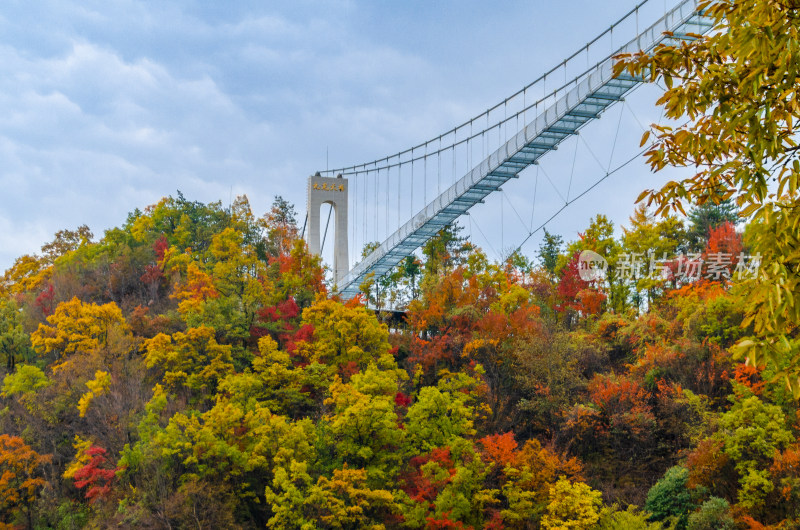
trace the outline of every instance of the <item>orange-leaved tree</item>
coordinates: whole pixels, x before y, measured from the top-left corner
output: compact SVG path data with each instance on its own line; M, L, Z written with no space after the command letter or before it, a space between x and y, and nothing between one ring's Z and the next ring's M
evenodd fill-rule
M20 437L3 434L0 437L0 518L4 521L0 523L0 528L14 528L13 522L25 517L29 528L32 528L31 522L31 507L39 490L47 483L42 477L40 468L51 460L51 455L40 455L29 446Z

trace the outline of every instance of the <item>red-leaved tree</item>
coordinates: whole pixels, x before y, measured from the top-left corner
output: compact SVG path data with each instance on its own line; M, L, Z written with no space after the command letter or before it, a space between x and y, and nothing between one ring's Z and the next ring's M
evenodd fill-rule
M112 465L106 456L107 450L95 445L89 448L85 453L92 458L85 466L75 472L73 477L75 486L80 489L86 488L85 497L92 503L109 495L118 469Z

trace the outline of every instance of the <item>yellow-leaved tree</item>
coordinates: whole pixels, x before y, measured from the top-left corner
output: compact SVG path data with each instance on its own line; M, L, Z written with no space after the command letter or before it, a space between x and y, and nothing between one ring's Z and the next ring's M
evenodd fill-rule
M167 388L174 391L185 389L197 392L197 399L211 399L215 392L218 382L225 376L234 372L230 345L222 345L217 343L214 330L206 326L188 329L185 333L176 331L172 336L161 333L145 342L145 362L148 368L156 367L163 372L163 382Z
M75 296L72 300L59 304L52 315L47 318L48 325L40 324L37 330L31 334L31 343L35 351L40 355L60 355L64 361L53 369L58 369L70 362L75 354L87 354L99 352L104 356L125 354L130 346L131 331L119 307L113 302L101 305L93 303L84 303Z

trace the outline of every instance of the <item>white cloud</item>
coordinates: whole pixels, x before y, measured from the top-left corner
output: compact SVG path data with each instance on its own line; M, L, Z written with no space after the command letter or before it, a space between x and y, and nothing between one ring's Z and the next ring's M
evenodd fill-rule
M515 4L492 6L490 17L484 4L428 3L393 5L298 1L279 3L140 2L131 0L95 0L81 2L35 1L0 6L0 182L0 271L21 253L34 252L58 230L88 223L96 234L123 221L128 212L181 189L190 199L227 201L230 194L247 193L257 213L267 209L275 193L288 197L303 214L306 175L325 167L327 150L331 165L349 165L399 151L432 137L475 114L538 74L540 63L551 64L560 61L562 41L581 40L580 34L558 39L557 29L543 22L547 13L568 7ZM596 16L586 2L568 6L579 27Z
M0 179L6 191L2 215L10 225L31 216L40 221L36 231L21 232L30 239L26 245L14 229L14 244L5 244L0 251L0 262L7 267L20 251L35 252L43 241L36 235L87 222L98 232L123 218L143 197L152 201L179 188L210 201L230 186L218 183L229 171L253 173L257 170L249 160L255 137L266 140L271 135L269 125L251 120L208 76L191 79L176 78L163 66L150 59L127 62L111 51L80 40L62 57L47 58L26 57L5 46L2 54L18 73L14 82L6 82L0 102L0 113L6 117L0 124L0 148L6 162L0 169Z

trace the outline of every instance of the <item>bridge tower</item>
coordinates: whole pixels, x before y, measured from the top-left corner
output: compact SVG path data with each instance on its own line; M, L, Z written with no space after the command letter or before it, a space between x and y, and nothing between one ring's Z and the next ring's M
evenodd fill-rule
M320 212L322 204L330 204L335 213L334 261L333 266L334 283L339 283L349 270L348 241L348 181L339 174L336 178L324 177L317 173L308 178L307 199L307 208L309 219L308 243L310 252L320 256L321 252L320 234L321 230L321 217Z

